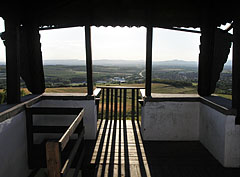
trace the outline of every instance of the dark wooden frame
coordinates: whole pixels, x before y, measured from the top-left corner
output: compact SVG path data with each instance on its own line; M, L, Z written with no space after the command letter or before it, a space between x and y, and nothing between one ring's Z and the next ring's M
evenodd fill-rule
M151 27L147 27L146 45L146 72L145 89L146 95L147 97L151 97L151 88L152 72L152 47L153 31L153 27L149 26Z
M87 79L87 83L88 95L92 95L93 93L93 85L92 68L92 56L91 39L91 28L88 24L88 26L85 26L85 39L86 55L86 63Z
M6 72L7 80L6 78L7 84L7 103L9 104L13 104L20 103L20 52L20 33L19 24L17 20L10 18L6 18L5 21L6 38L4 43L6 47Z
M240 123L240 79L239 75L240 67L240 19L238 18L239 19L235 19L233 25L233 50L232 69L232 107L237 110L237 114L236 116L235 123L239 125Z
M36 164L41 164L35 162L39 159L33 159L33 155L38 152L34 152L34 147L33 136L34 133L63 133L62 137L58 140L48 140L46 143L46 163L48 171L48 177L63 177L67 175L68 171L72 164L75 159L75 155L79 152L81 142L84 143L84 133L83 120L84 110L83 108L51 107L26 107L26 120L27 128L28 148L28 152L29 168L39 168L45 165L43 165L36 167ZM70 126L33 126L33 115L77 115L73 121ZM61 155L68 143L71 137L74 133L78 133L78 137L68 156L66 161L62 164L61 159L62 161ZM82 147L82 151L78 160L74 174L75 177L78 173L83 159L84 149Z

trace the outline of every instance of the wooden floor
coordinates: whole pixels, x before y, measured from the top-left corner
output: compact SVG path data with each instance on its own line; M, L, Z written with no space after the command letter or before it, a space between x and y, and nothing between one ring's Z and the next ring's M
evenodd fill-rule
M161 177L229 177L240 176L240 169L229 169L223 168L205 148L198 142L143 142L140 134L139 125L136 121L126 120L128 121L118 120L116 121L112 120L104 121L98 120L98 133L96 141L86 141L86 155L83 170L83 175L88 177L93 176L101 177L108 176L112 176L116 177L125 176L140 177L144 176Z

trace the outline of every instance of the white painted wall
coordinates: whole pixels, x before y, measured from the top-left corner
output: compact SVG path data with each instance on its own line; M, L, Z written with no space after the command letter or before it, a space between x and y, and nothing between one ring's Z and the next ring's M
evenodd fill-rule
M85 109L84 116L85 135L85 139L94 139L96 138L97 128L97 112L95 102L95 100L43 100L32 106L56 107L81 107ZM74 115L62 116L54 116L50 115L48 116L44 115L43 118L36 118L37 120L35 123L38 125L65 125L70 125L73 119L74 119Z
M235 116L227 115L223 114L208 106L201 103L200 108L200 136L199 140L214 156L223 166L228 167L240 167L240 125L235 125Z
M240 125L235 125L235 116L228 116L226 117L225 132L225 157L224 166L227 167L236 167L240 168Z
M23 112L19 114L0 123L0 177L11 177L28 176L29 172L27 160L27 144L26 129L25 116L25 112Z
M27 147L26 122L25 110L15 116L4 121L0 123L0 177L13 177L28 176L30 172L28 168ZM85 108L84 122L85 128L85 139L95 139L97 130L97 116L95 102L94 100L48 100L43 100L34 105L43 106L47 106L52 107L50 106L67 107L81 107ZM49 118L48 116L44 116L44 118L37 118L38 120L36 121L38 125L46 125L46 121L49 126L52 121L54 125L58 124L59 125L63 125L70 124L74 117L75 116L68 116L67 120L65 116L56 116ZM36 141L39 139L35 137Z
M199 139L202 144L213 154L216 159L222 163L220 164L224 164L224 160L225 140L225 122L226 120L224 115L217 111L204 104L200 104L200 134Z
M143 138L145 140L152 140L181 141L190 141L199 139L199 102L171 102L147 102L142 108L142 125L141 129Z
M142 125L141 129L142 135L144 140L169 141L186 141L199 140L212 154L224 167L240 167L240 125L235 125L235 116L230 115L226 115L202 103L198 102L173 102L165 101L163 102L146 102L142 109Z

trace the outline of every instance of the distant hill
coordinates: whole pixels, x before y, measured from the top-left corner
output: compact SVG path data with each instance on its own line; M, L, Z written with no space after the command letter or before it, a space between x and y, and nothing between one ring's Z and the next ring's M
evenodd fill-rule
M124 59L116 60L103 59L101 60L93 60L93 64L95 65L112 66L144 66L145 64L145 60L122 60ZM173 59L175 60L159 61L153 61L153 65L158 66L181 66L192 67L196 67L198 66L198 62L196 61L187 61L179 59ZM86 65L86 61L84 60L71 59L68 59L64 60L44 60L43 63L45 65ZM230 67L231 67L232 63L231 59L230 61L229 59L225 65L225 66ZM0 61L0 65L5 65L5 62Z
M70 59L68 60L43 60L43 64L46 65L84 65L86 64L85 60Z
M133 66L140 65L144 65L144 61L138 60L113 60L103 59L101 60L93 60L93 64L95 65L112 66L116 66L135 65ZM86 65L86 61L84 60L71 59L67 60L44 60L44 65Z
M100 60L93 60L93 64L95 65L112 66L143 66L145 65L145 61L143 60L113 60L104 59ZM153 61L153 65L172 66L197 66L197 62L193 61L175 60L170 60L166 61ZM85 65L87 61L83 60L75 60L71 59L69 60L44 60L44 65Z
M93 60L93 64L95 65L112 66L144 66L145 64L145 60L125 60L121 59L117 60L103 59L99 60ZM153 65L160 66L158 65L167 66L189 66L196 67L198 66L198 62L196 61L188 61L180 59L173 59L175 60L157 61L153 61ZM44 65L85 65L86 63L86 61L84 60L70 59L68 60L44 60ZM230 66L232 65L232 61L230 60L229 59L225 65Z
M188 61L176 59L175 60L159 61L157 61L153 62L153 65L158 66L181 66L192 67L196 67L198 66L198 62L194 61Z

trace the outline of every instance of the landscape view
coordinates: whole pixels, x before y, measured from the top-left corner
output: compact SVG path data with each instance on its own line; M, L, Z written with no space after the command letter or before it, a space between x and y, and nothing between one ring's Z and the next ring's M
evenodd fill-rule
M197 85L198 73L197 62L186 61L182 60L172 60L168 61L157 61L153 62L152 83L152 93L179 93L183 94L192 93L197 93ZM115 85L144 87L145 79L145 64L144 60L103 60L93 60L93 73L94 87L101 86L110 86ZM86 71L85 60L45 60L44 65L45 83L47 88L45 92L53 92L62 93L66 92L77 93L82 93L86 92ZM226 98L231 99L231 66L230 62L227 62L222 73L219 81L218 81L215 93ZM4 63L1 63L0 68L0 87L1 103L5 102L6 98L6 69ZM22 96L30 94L28 90L25 87L24 81L21 81L21 92Z

